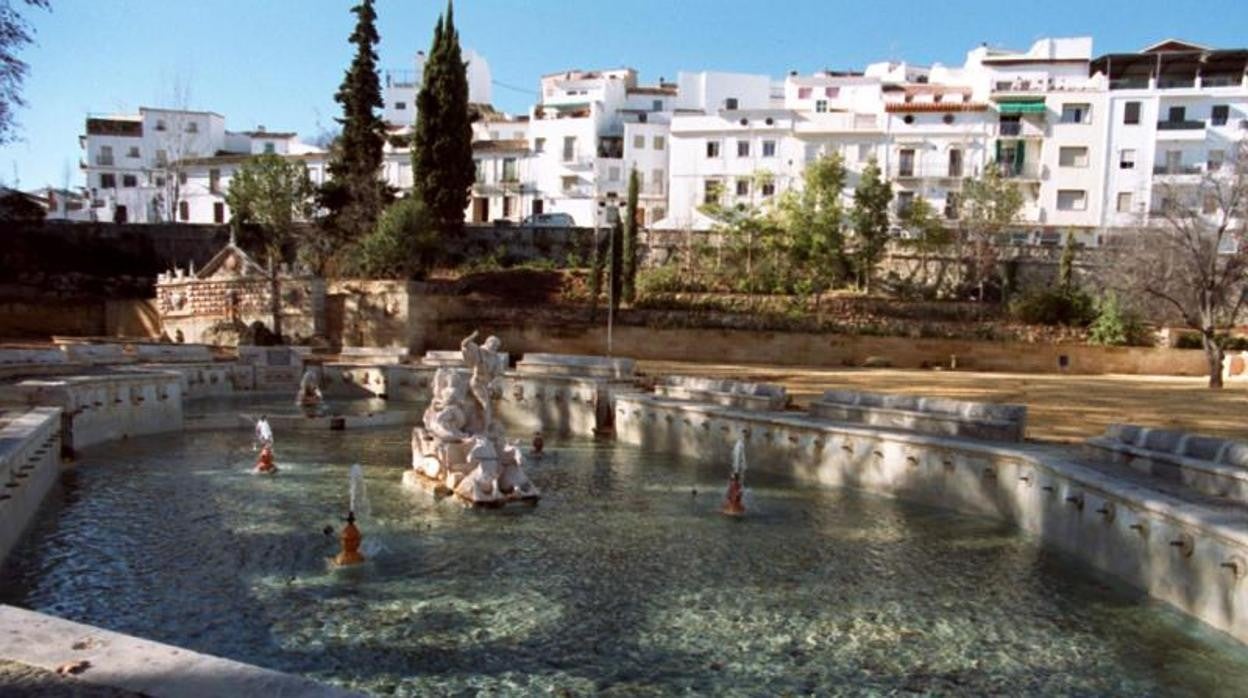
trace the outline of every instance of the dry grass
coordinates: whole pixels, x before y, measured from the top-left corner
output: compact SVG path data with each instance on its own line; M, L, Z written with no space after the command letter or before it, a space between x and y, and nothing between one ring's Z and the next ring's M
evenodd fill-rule
M1167 376L1014 374L883 369L828 369L649 361L641 361L638 368L650 374L702 375L782 383L801 407L828 389L843 388L993 402L1019 403L1028 405L1028 438L1055 441L1077 441L1099 433L1112 421L1186 430L1248 441L1248 385L1234 385L1218 392L1206 388L1206 379Z

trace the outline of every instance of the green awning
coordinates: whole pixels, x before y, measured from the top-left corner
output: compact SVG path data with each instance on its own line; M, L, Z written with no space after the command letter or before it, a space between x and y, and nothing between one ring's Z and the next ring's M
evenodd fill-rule
M1028 114L1043 113L1047 110L1043 99L1038 100L1001 103L997 106L1000 114Z

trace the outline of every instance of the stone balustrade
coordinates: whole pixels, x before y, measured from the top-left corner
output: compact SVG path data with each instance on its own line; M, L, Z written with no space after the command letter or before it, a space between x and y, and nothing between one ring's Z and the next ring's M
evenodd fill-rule
M782 385L692 376L664 376L656 384L655 393L665 397L706 402L731 407L756 410L784 410L788 403L788 394Z
M993 404L900 394L890 394L843 390L830 390L810 405L810 414L827 419L935 434L990 440L1019 441L1024 439L1026 423L1026 407L1021 405Z

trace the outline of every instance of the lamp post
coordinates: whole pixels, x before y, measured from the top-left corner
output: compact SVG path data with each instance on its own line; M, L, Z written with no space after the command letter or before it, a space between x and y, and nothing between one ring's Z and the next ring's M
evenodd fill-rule
M612 223L609 232L607 281L608 285L607 342L607 356L613 356L613 320L615 300L616 268L620 262L616 249L614 231L616 224ZM607 200L599 200L596 177L594 195L596 206L594 218L595 226L594 240L596 245L600 244L599 230L602 217L614 207L618 214L618 209L625 204L619 202L613 194L608 194Z

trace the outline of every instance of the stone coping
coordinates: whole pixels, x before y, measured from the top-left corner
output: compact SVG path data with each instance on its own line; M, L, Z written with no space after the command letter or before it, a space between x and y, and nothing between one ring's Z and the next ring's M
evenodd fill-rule
M1026 418L1026 406L1020 405L975 402L933 397L925 397L903 394L882 393L848 390L829 390L824 393L818 402L842 404L862 408L879 408L901 410L956 417L969 420L1006 423L1011 422L1024 423Z
M180 698L215 698L222 695L237 698L274 698L282 696L317 698L343 698L360 695L304 678L94 627L7 605L0 605L0 657L52 672L67 662L86 661L90 665L74 680L97 686L106 686L151 696L176 696Z
M787 428L801 428L878 440L883 438L917 447L957 450L982 456L1027 462L1054 475L1059 475L1096 494L1130 502L1137 508L1185 526L1199 529L1230 544L1248 548L1248 508L1236 507L1216 508L1145 486L1138 480L1126 480L1074 462L1068 447L1014 443L995 443L888 428L858 426L846 423L835 424L798 413L759 412L676 400L641 394L617 396L616 409L655 407L678 410L711 418L728 418Z
M0 366L17 365L42 365L65 364L68 360L64 352L57 348L44 347L34 348L0 347Z
M752 396L787 398L787 392L784 386L778 384L740 381L732 379L725 379L696 376L668 375L660 378L657 383L668 386L679 387L702 391L710 391Z
M635 361L629 358L543 353L525 353L516 365L516 371L523 374L542 374L578 375L609 378L619 380L631 380L635 374Z
M68 375L55 378L41 379L28 379L17 384L18 387L71 387L104 383L130 383L154 379L180 380L182 375L174 370L153 370L137 371L80 375Z
M461 349L454 350L430 350L425 352L419 361L424 367L465 367ZM510 354L505 352L498 353L500 365L509 366L511 359Z

